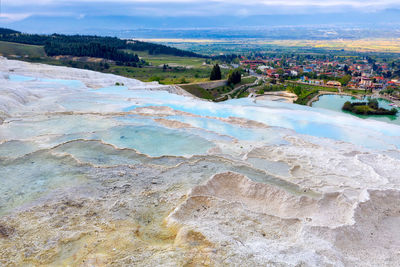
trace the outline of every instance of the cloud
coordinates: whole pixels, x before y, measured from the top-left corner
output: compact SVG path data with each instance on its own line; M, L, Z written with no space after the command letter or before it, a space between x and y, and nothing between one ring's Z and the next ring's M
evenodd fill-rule
M31 16L33 14L27 13L3 13L1 14L0 15L0 22L12 22L22 20L27 18Z
M326 13L342 13L354 11L359 12L374 12L392 8L400 8L400 0L394 0L285 0L173 0L67 0L37 0L33 1L21 0L2 0L2 11L6 12L0 17L12 20L24 19L28 16L36 15L55 16L69 16L77 18L83 18L87 16L164 16L168 17L191 16L209 16L232 15L240 16L286 14L305 14Z
M374 0L249 0L245 1L239 0L167 0L67 0L35 0L33 4L36 5L62 5L66 3L77 3L81 4L86 3L97 3L129 4L148 3L157 4L174 3L172 4L181 3L216 3L237 4L254 5L287 6L342 6L367 7L368 6L382 6L399 5L399 0L382 0L378 1ZM3 0L3 4L10 6L23 6L28 4L26 0Z

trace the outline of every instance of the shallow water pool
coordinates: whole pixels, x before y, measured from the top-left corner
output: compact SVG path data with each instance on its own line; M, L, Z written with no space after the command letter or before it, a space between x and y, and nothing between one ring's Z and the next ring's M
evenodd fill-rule
M327 109L343 113L349 114L349 112L342 111L343 104L348 101L353 102L367 102L369 98L365 97L364 99L360 100L350 96L332 95L324 95L319 97L319 100L313 103L312 106L316 108ZM376 120L395 124L400 125L400 108L398 108L399 112L398 114L393 116L388 115L386 116L368 115L364 115L350 114L359 118L367 119ZM378 99L379 106L386 109L391 109L394 107L389 105L391 103L384 99Z

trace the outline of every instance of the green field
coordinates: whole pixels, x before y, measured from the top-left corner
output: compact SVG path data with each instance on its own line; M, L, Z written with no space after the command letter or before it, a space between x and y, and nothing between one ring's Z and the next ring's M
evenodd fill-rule
M246 77L242 78L240 83L236 84L235 87L238 87L243 85L248 84L254 83L257 79L256 77L252 76L248 77Z
M180 86L181 88L194 95L200 98L207 99L214 99L213 95L208 91L201 87L195 84L192 84L188 85L184 85Z
M0 41L0 53L2 56L11 57L31 57L36 58L43 57L47 56L45 54L44 48L42 46L38 46L22 44L13 43Z
M365 95L369 93L370 92L367 92L364 90L347 89L346 89L342 91L345 93L346 93L354 95Z
M169 65L171 67L175 67L198 68L203 67L203 63L205 63L205 59L203 58L189 57L181 57L169 55L161 55L163 54L155 55L150 55L148 52L142 51L123 50L123 51L136 54L142 59L149 63L153 66L157 66L161 67L165 64Z
M140 68L132 68L120 66L111 67L111 72L115 74L138 79L144 81L157 81L164 84L179 84L201 82L208 81L212 65L205 65L205 58L187 57L181 57L169 55L152 55L145 51L141 51L123 50L123 51L137 54L142 59L149 63L150 67ZM166 69L162 69L164 65L168 65ZM227 72L222 71L223 75L227 75Z
M157 39L149 40L162 44L207 55L222 53L229 54L231 53L247 55L249 52L260 51L267 53L286 53L325 54L334 49L337 55L346 56L352 56L356 53L400 53L400 43L398 38L368 38L352 39L314 40L299 39L289 40L285 39L281 40L277 40L260 38L251 38L225 39L220 39L205 40L197 39Z
M197 68L193 68L175 67L165 70L159 67L148 67L138 68L122 66L112 66L107 72L126 77L138 79L142 81L157 81L163 84L182 84L189 83L202 82L209 81L210 71L211 73L211 68L207 67ZM228 74L223 72L223 76Z

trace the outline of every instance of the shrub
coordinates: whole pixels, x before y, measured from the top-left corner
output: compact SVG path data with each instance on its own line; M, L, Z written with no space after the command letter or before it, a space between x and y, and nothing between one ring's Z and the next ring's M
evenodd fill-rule
M220 68L218 64L215 64L213 68L210 75L210 80L221 80L221 76L222 77Z
M372 108L373 109L377 109L379 108L379 104L377 100L378 99L369 99L368 104L368 106Z
M241 82L241 74L240 70L236 69L237 70L234 70L229 74L228 79L228 83L231 84L237 84Z

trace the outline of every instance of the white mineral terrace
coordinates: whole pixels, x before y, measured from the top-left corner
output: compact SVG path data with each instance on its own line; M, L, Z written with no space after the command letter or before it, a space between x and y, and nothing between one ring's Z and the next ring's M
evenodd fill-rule
M372 120L365 120L346 114L274 101L243 99L214 103L192 97L177 87L146 83L117 76L76 69L35 64L0 59L0 266L314 266L400 266L400 126ZM125 86L114 86L117 81Z

